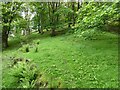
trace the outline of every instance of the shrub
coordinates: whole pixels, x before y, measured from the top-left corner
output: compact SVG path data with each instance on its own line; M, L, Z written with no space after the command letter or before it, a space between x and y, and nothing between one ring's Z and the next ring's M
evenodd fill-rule
M79 30L75 32L75 36L78 38L81 38L87 40L85 39L92 40L100 39L97 37L103 34L104 33L96 28L92 28L94 29L83 30Z

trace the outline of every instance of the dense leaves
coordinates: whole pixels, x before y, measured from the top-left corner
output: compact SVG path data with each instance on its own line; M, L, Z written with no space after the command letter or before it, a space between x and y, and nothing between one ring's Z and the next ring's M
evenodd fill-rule
M95 27L100 28L104 28L106 24L107 26L109 21L110 23L112 19L113 20L112 23L113 24L116 20L117 22L120 17L118 10L118 8L116 8L116 5L119 3L98 3L90 2L92 3L84 4L83 3L82 7L79 11L78 22L80 26L80 28L85 30L85 29L89 28L93 28Z

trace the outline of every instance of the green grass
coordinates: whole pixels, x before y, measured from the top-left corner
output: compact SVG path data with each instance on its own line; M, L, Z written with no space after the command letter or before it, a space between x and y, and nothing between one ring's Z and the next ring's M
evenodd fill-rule
M18 47L13 48L12 46L3 52L3 58L6 58L11 56L28 58L34 61L41 72L45 73L48 79L48 80L53 86L54 88L55 82L60 80L62 82L62 86L60 87L77 88L117 88L118 86L118 46L117 35L109 33L107 33L102 36L98 37L102 39L98 40L83 40L79 38L74 38L74 35L64 35L60 36L50 37L47 35L41 36L43 35L34 34L28 37L27 39L29 43L27 44L30 46L35 46L30 48L30 52L26 53L24 53L19 50L20 46ZM7 65L12 61L5 59L3 61L3 86L8 87L14 87L14 80L9 76L8 72L10 72L9 68L5 68L7 67ZM15 43L19 43L19 39L14 42ZM38 48L38 52L35 52L36 47ZM35 44L39 41L39 45ZM13 44L13 41L9 42Z

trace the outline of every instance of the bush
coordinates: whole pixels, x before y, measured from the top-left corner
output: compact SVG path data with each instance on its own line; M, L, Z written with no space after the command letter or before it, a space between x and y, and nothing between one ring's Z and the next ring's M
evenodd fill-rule
M102 32L96 28L92 28L94 29L82 30L78 30L75 32L75 36L78 38L81 38L87 40L85 39L91 40L95 40L99 38L97 37L103 34L103 32Z

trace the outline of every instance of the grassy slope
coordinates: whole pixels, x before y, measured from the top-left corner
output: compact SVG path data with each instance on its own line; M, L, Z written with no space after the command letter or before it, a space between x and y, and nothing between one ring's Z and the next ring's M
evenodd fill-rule
M106 35L101 36L102 40L84 40L73 38L73 35L71 35L65 36L65 35L53 37L45 37L41 38L41 35L33 35L29 37L32 38L37 38L33 41L32 42L31 38L29 44L33 42L35 42L34 43L38 42L38 37L40 41L40 44L36 47L38 47L38 52L35 53L35 47L31 48L30 47L30 52L26 53L21 52L17 50L18 48L19 47L13 48L9 48L5 51L3 53L3 57L5 57L5 55L10 56L24 57L29 58L34 61L37 65L39 69L47 75L49 79L49 82L52 82L54 87L54 82L58 80L62 80L62 87L79 87L83 88L98 87L102 88L105 87L117 87L118 85L117 86L118 80L117 82L118 76L118 50L117 37L116 35L107 33ZM9 87L15 85L10 83L13 79L8 76L9 69L7 69L3 71L3 85ZM3 66L7 66L5 65L10 62L6 60L3 60Z

